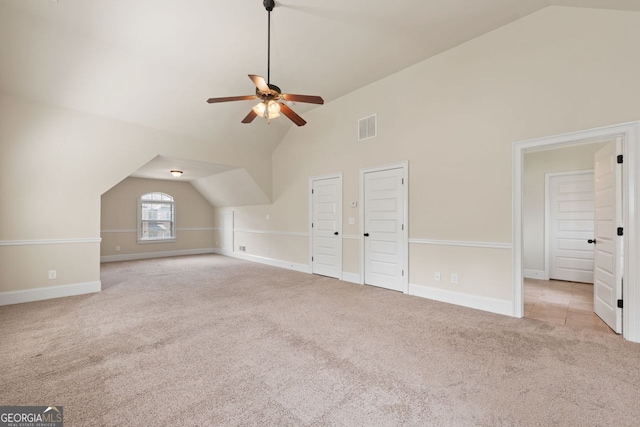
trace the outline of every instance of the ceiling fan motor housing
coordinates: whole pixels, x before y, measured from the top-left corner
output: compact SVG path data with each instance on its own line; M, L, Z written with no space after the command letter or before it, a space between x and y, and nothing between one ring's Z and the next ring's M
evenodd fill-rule
M265 8L268 12L271 12L275 6L275 1L273 0L264 0L263 3L263 4Z
M264 100L276 100L280 98L282 93L280 88L277 86L273 84L268 84L269 90L271 91L267 92L260 91L260 89L256 88L256 96Z

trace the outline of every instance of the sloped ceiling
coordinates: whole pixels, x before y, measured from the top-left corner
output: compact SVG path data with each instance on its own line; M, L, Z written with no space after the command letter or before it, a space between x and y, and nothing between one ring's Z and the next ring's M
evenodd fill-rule
M267 14L260 0L135 0L0 0L0 90L34 100L200 138L204 141L224 139L259 149L273 150L291 125L287 120L275 120L269 126L261 119L248 126L239 123L252 106L252 101L213 105L205 104L208 97L252 94L254 89L246 74L266 74L266 49ZM284 0L278 2L272 16L272 81L288 93L319 94L329 101L551 4L630 9L640 10L640 0L395 0ZM295 105L302 116L311 107Z
M173 158L159 155L131 174L132 177L149 179L164 180L177 180L190 182L199 179L226 172L237 168L236 167L225 165L199 161ZM170 173L171 170L180 170L184 174L178 178L173 177Z
M204 143L222 141L269 153L275 148L292 125L284 118L271 121L255 120L250 126L239 123L256 101L208 105L206 98L250 94L255 90L247 74L266 75L267 43L267 14L260 0L108 0L0 0L0 91L44 103L68 108L197 138ZM288 92L323 96L328 105L317 107L299 104L292 107L302 115L311 108L331 108L330 101L432 56L550 5L558 5L640 10L640 0L394 0L278 0L272 16L272 43L271 82Z

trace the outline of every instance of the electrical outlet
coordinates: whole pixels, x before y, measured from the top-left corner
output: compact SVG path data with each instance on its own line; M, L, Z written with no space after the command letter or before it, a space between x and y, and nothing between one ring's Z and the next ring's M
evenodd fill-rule
M121 247L120 246L116 246L115 250L117 251L115 252L119 252L121 249Z
M270 248L267 247L266 250L266 254L269 255L270 253Z
M246 251L246 246L241 245L240 247L239 245L239 251L244 252Z
M453 284L457 284L458 282L458 274L452 273L451 276L451 283Z
M436 272L435 271L434 276L435 281L441 281L441 274L440 272Z
M49 270L48 273L48 279L53 280L51 279L56 279L57 275L57 271L55 270Z
M270 220L270 214L266 214L266 220Z

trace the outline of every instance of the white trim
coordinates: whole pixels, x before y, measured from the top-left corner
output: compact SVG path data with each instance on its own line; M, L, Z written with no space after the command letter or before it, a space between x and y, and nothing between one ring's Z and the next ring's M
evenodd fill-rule
M141 240L137 241L138 244L142 244L143 245L147 244L166 243L174 243L177 241L177 237L172 237L174 238L161 238L153 239Z
M360 275L358 273L354 273L342 271L342 281L354 283L358 284L362 284L361 283Z
M16 304L58 298L98 292L101 291L101 281L90 282L64 285L45 287L23 290L0 292L0 306Z
M509 243L483 242L461 241L440 240L426 239L411 238L408 243L415 244L442 245L447 246L470 247L488 248L499 249L511 249L512 245Z
M309 237L309 233L305 232L289 232L285 231L265 230L240 229L234 229L234 232L246 233L255 234L264 234L277 235L290 236Z
M404 216L403 221L405 226L403 233L403 257L404 255L403 266L404 273L403 280L403 291L405 294L409 293L409 233L409 166L408 161L404 161L395 163L364 168L359 169L359 223L360 257L360 284L364 284L365 274L364 268L365 264L365 259L364 240L362 237L364 233L364 176L366 173L397 169L402 169L404 183L403 187L404 193Z
M544 274L545 280L549 280L550 276L550 262L551 258L550 247L550 239L551 229L550 225L551 221L550 192L550 181L552 177L577 175L589 173L594 173L593 168L588 170L584 170L561 172L545 173L544 204L545 211L544 216L544 252L543 256L544 262ZM524 277L527 277L525 269Z
M230 248L231 253L234 248L234 244L235 235L234 231L235 221L235 211L231 209L221 211L221 216L222 225L221 230L221 239L222 243L220 246L223 250L227 250L224 248ZM228 237L230 241L228 243L227 239ZM218 246L217 241L215 246Z
M532 279L549 280L549 276L548 275L544 270L524 269L523 270L523 277L526 278Z
M624 203L623 214L625 219L624 256L625 260L623 275L625 279L623 318L623 335L625 339L640 343L640 288L638 259L640 259L640 201L638 182L638 167L640 167L640 122L634 122L588 130L513 143L512 160L512 205L513 249L512 272L513 296L512 316L523 317L523 296L522 235L523 161L524 153L533 150L553 148L599 141L616 138L622 138L625 163L623 170Z
M108 233L135 233L138 231L135 229L105 229L100 231L101 234Z
M309 178L309 230L308 234L309 238L309 251L311 272L313 275L313 259L314 255L313 248L313 232L312 228L313 218L313 182L318 181L332 179L339 179L339 192L338 199L339 203L338 210L337 232L342 236L343 227L342 226L343 198L343 179L342 172L337 173L329 174L318 176L313 176ZM339 259L338 274L337 279L342 280L343 255L343 248L342 241L343 237L338 239L338 253L337 258Z
M310 265L290 262L264 257L236 252L231 252L220 249L214 248L212 252L217 254L240 259L247 261L269 265L275 267L311 274L311 269Z
M31 240L20 240L0 241L0 246L13 246L36 245L68 244L100 243L102 240L102 238L76 238L72 239L53 239Z
M190 249L166 251L149 252L125 254L100 256L100 263L126 261L157 258L171 257L176 256L195 255L215 253L215 248L200 248L198 249Z
M512 302L508 300L480 296L459 292L441 289L423 285L413 284L409 284L409 294L415 296L466 307L503 315L512 315Z
M352 240L358 240L361 238L357 235L342 235L343 239Z
M159 243L161 242L172 243L176 241L177 229L177 222L176 217L177 205L173 196L163 192L154 191L149 193L143 194L137 201L137 243ZM157 238L153 238L143 237L142 234L143 227L142 226L143 222L150 222L155 220L143 220L142 215L142 203L153 204L167 204L171 206L171 234L169 237ZM154 194L159 194L167 197L171 200L164 200L142 199L145 196Z

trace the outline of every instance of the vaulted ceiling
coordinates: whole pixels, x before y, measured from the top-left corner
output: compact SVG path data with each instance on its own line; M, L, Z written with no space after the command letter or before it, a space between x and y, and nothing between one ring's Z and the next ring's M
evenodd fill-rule
M266 75L267 43L267 14L260 0L109 0L0 0L0 91L34 100L199 138L203 141L228 141L260 150L272 151L292 125L287 119L277 119L269 125L262 119L246 126L240 123L255 101L210 105L204 101L210 97L252 94L255 89L246 74ZM550 5L558 5L640 10L639 0L369 0L285 0L277 2L272 17L272 46L271 81L290 93L321 95L329 105L315 108L331 108L330 101L418 62ZM311 106L298 104L294 107L302 116Z

